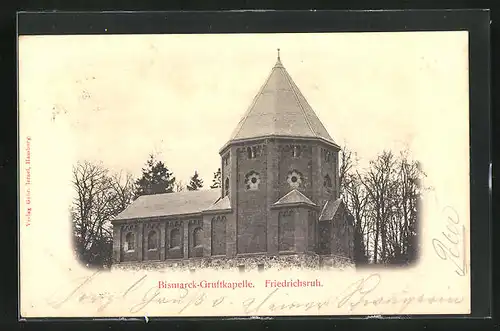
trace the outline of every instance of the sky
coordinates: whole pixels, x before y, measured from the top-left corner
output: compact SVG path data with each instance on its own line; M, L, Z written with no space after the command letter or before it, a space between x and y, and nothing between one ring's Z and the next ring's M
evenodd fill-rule
M39 150L57 150L64 155L66 168L80 160L99 161L114 171L124 170L138 176L149 154L156 154L178 178L186 183L196 169L208 187L220 163L218 151L224 145L276 62L277 48L281 48L281 61L335 141L340 145L347 144L365 162L384 149L398 150L408 147L424 164L445 152L460 156L464 149L456 140L468 143L467 80L467 32L415 32L411 33L343 33L297 34L167 35L22 36L19 43L20 105L21 126L32 133L43 132L44 137L39 139Z

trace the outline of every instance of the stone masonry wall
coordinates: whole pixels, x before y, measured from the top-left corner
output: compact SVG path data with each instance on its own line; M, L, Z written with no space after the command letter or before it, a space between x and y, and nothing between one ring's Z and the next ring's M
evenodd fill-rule
M314 254L295 254L291 255L272 256L262 255L257 255L242 257L231 258L221 257L215 257L195 259L190 259L170 261L133 263L124 263L113 265L113 269L132 270L162 270L170 268L177 270L190 270L192 271L206 269L226 270L237 269L241 271L262 270L271 269L275 270L292 269L333 269L353 268L354 266L351 260L343 257L331 255L327 256L322 256Z
M238 197L237 202L238 206L237 211L237 254L248 253L266 252L267 244L266 230L268 215L266 204L267 166L267 146L263 143L245 145L238 149L237 158L237 185ZM247 151L247 147L256 149L255 157L249 159ZM250 183L253 177L257 179L255 183Z

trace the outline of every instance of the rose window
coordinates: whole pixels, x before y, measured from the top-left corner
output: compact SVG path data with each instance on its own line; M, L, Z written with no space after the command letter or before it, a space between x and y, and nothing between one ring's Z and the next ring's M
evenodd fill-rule
M298 188L302 182L302 176L299 172L295 171L293 171L288 174L287 181L292 188Z
M249 190L257 190L260 183L260 178L259 174L253 171L246 175L245 181L246 187Z

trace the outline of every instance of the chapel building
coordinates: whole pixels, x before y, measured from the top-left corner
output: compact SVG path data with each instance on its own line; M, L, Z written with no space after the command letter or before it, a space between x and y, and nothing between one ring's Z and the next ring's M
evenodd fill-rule
M198 267L214 265L245 268L265 268L283 262L312 267L352 264L354 231L353 218L339 197L339 146L335 143L282 64L278 53L276 64L231 135L230 139L219 151L221 162L221 188L141 196L113 220L113 259L115 265L146 264Z

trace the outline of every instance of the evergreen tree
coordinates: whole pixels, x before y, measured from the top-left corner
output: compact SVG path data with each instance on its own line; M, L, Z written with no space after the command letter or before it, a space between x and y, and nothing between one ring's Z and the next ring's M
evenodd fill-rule
M203 181L199 176L196 170L194 174L192 177L191 177L189 185L187 185L187 189L190 191L198 190L198 189L203 187Z
M214 173L213 184L209 187L212 188L220 188L221 186L221 168L218 168L217 172Z
M136 188L134 196L135 199L143 195L147 195L173 192L175 180L176 179L162 161L155 160L155 156L151 155L150 156L146 163L146 167L142 169L142 177L136 180Z

